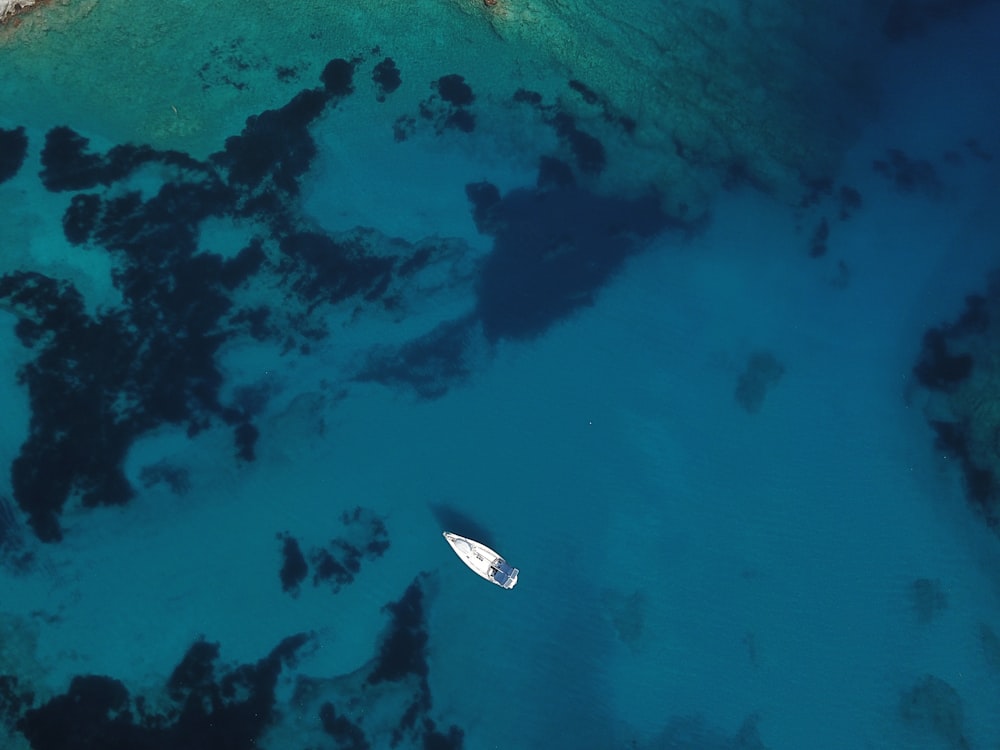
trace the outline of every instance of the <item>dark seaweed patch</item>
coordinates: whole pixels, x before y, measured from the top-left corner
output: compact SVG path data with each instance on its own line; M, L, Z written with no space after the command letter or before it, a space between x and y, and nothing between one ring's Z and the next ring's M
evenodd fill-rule
M456 129L467 133L472 132L475 128L475 119L474 115L464 108L458 108L446 116L444 123L445 127Z
M799 202L799 208L807 208L818 204L823 200L832 194L833 186L833 179L824 176L811 178L803 177L802 182L804 188L804 192Z
M66 693L54 697L39 707L25 711L16 726L35 750L170 750L181 747L197 750L254 747L261 734L275 719L275 691L278 677L283 667L292 664L297 653L309 638L305 634L285 638L266 658L221 674L217 672L218 645L199 641L194 643L168 680L166 692L170 699L163 713L151 714L146 711L148 704L142 696L132 698L122 682L111 677L96 675L81 675L73 678Z
M988 382L995 367L992 357L996 347L991 337L995 323L993 312L1000 286L1000 275L990 274L988 290L985 295L973 294L966 297L964 310L954 321L929 328L924 334L921 351L913 372L921 386L946 395L933 397L935 417L928 420L936 435L936 445L946 458L959 460L968 502L989 527L1000 533L1000 478L997 474L997 458L1000 454L1000 433L994 413L981 405L989 402Z
M464 732L457 726L451 726L446 734L438 731L431 720L426 720L425 727L425 733L423 739L423 750L461 750L464 744Z
M473 216L478 232L485 234L496 234L500 229L500 218L502 211L503 199L499 190L496 186L488 182L470 183L466 188L466 194L473 206Z
M445 75L433 82L431 86L436 93L420 102L418 106L419 117L432 125L436 134L440 135L449 130L457 130L468 133L475 129L475 115L469 108L475 100L475 96L471 88L459 74ZM414 133L418 121L410 115L398 119L394 125L394 136L397 141L404 140Z
M42 169L40 176L44 186L50 191L89 190L101 185L108 186L126 178L142 165L156 163L190 171L205 171L204 165L185 154L175 151L158 151L148 146L139 146L128 144L115 146L103 155L89 151L89 140L66 126L52 128L47 134L41 155Z
M371 746L365 737L364 732L360 726L350 721L345 715L338 715L333 704L327 700L320 708L320 719L323 731L336 741L337 750L368 750Z
M63 218L63 227L66 238L72 244L79 245L88 241L98 221L101 207L101 199L99 195L93 194L77 194L72 198Z
M282 556L283 560L279 575L283 591L294 594L298 593L299 587L308 575L308 566L298 541L288 534L282 534L278 537L282 542Z
M882 28L883 34L891 41L898 42L924 33L927 29L945 21L960 17L984 2L982 0L892 0L885 11L885 16Z
M970 354L953 354L949 353L947 330L940 328L931 328L924 333L923 346L918 363L914 366L913 371L920 383L931 390L951 391L971 374L974 362Z
M286 66L280 65L275 68L275 74L278 80L284 83L292 82L299 78L299 71L293 66Z
M0 296L15 307L20 318L15 330L24 345L38 348L36 359L22 367L18 379L27 385L32 409L30 433L12 467L11 477L14 494L36 534L46 542L61 539L57 516L70 493L78 493L85 505L124 503L133 493L120 470L125 452L137 430L147 428L155 417L148 412L120 413L113 407L116 392L135 393L142 388L133 378L134 336L121 315L109 314L95 321L84 314L82 298L72 287L38 274L19 272L0 277ZM139 358L153 370L157 365Z
M391 614L391 624L379 647L378 655L366 679L367 683L373 685L385 681L398 681L412 675L425 680L429 672L427 657L428 637L424 607L424 593L419 579L411 584L399 601L385 605L383 609Z
M259 187L266 177L270 177L275 187L291 195L298 194L298 181L316 155L316 144L306 128L326 107L331 88L326 91L315 89L305 90L296 95L288 104L277 110L269 110L248 118L244 129L240 135L227 138L224 151L213 155L212 162L227 171L230 184L251 189ZM336 67L330 74L330 86L341 86Z
M969 138L964 141L964 144L968 152L977 159L983 162L991 162L994 155L981 146L977 139L973 138Z
M192 694L201 693L211 690L215 677L215 663L219 656L221 646L217 643L210 643L204 640L199 640L191 645L179 664L174 669L167 682L167 693L174 701L182 702L188 699Z
M619 270L627 257L641 248L641 239L651 237L667 226L667 219L660 209L658 196L652 195L630 200L600 196L576 187L544 191L521 189L512 191L497 201L498 190L487 183L467 187L467 193L472 197L478 226L495 235L494 248L484 263L477 290L477 312L488 340L532 338L574 311L592 303L598 290Z
M810 240L809 251L809 256L813 258L818 258L824 256L827 251L827 243L829 236L829 223L824 216L818 223L814 230Z
M574 185L575 181L571 167L565 161L549 156L541 156L539 164L539 170L536 184L538 188L545 188L549 187L562 188Z
M353 92L353 77L355 64L344 59L338 58L330 61L325 67L321 75L321 79L328 94L338 97L344 97Z
M7 674L0 674L0 726L9 727L14 725L21 714L33 705L35 698L34 691L22 685L19 676Z
M234 440L237 450L237 457L246 462L251 462L256 459L255 448L259 435L259 431L251 422L243 422L235 427L234 432Z
M569 87L578 93L586 104L600 108L605 121L616 124L628 134L633 134L637 124L634 118L618 113L607 99L579 80L571 79L568 83Z
M378 101L385 101L387 95L392 93L398 89L402 82L400 71L392 58L386 57L374 67L372 78L375 84L377 93L376 97Z
M185 425L193 435L219 417L234 427L236 447L242 460L252 460L258 433L248 416L219 403L220 374L214 358L227 337L245 330L259 339L276 333L265 306L233 312L230 294L266 266L266 254L261 239L254 240L233 259L198 250L199 224L207 218L251 215L279 233L291 224L287 203L316 150L306 128L348 83L345 66L335 61L326 69L325 82L330 89L306 89L281 108L250 118L242 134L227 140L226 149L204 164L182 153L129 145L117 146L102 154L91 150L88 140L66 126L50 129L42 153L42 181L50 191L82 190L115 185L113 193L72 195L62 221L66 237L75 244L90 242L115 255L113 280L125 303L122 307L88 315L76 290L38 274L15 272L0 278L0 296L19 319L15 331L25 346L35 348L36 358L18 373L32 405L31 431L10 471L15 498L38 536L49 542L61 538L58 516L67 499L77 496L85 506L125 503L134 493L121 471L125 452L137 436L161 424ZM165 180L149 198L125 182L139 166L153 163L164 166ZM328 291L306 285L301 290L328 300ZM375 294L388 283L381 277L365 291ZM349 293L360 277L355 274L339 288ZM323 275L320 261L310 269L310 279ZM362 258L349 268L366 267Z
M209 51L209 59L201 65L196 75L201 82L202 91L217 86L227 86L239 91L250 89L251 73L272 67L270 61L262 51L263 47L256 45L248 45L245 37L240 36L213 44Z
M23 520L16 506L4 496L0 496L0 564L18 573L30 571L34 559L34 555L27 543L27 535ZM2 677L0 677L0 720L4 712L3 703L4 699Z
M455 107L467 107L473 103L475 96L471 88L461 75L452 74L440 77L434 85L442 99Z
M271 313L270 309L264 306L258 306L241 310L233 315L230 319L231 323L238 326L245 326L246 331L254 340L263 341L279 336L279 330L270 323Z
M280 245L283 256L278 269L288 286L300 296L312 301L313 306L322 302L335 303L355 294L361 294L370 299L378 298L388 283L395 261L391 258L380 258L369 255L361 241L338 242L325 235L313 232L302 232L282 238Z
M771 352L761 351L750 355L745 369L739 377L735 391L736 402L749 413L757 413L762 406L767 393L771 389L779 382L784 373L785 368Z
M278 535L283 542L283 562L280 576L285 592L297 594L299 584L307 577L310 565L313 572L313 586L326 585L335 593L353 582L365 562L370 562L381 557L390 546L387 529L383 519L365 508L357 507L341 514L340 521L343 527L341 534L323 546L311 548L307 553L303 553L297 542L287 534Z
M840 187L839 196L839 219L844 220L849 218L862 207L862 198L860 192L852 187L844 185Z
M176 495L184 495L191 490L191 484L189 472L182 467L176 466L162 460L144 467L140 472L140 480L144 488L150 488L164 483Z
M540 93L528 89L518 88L513 95L512 100L516 103L523 103L536 108L541 108L543 104L543 98Z
M603 170L606 164L606 156L603 144L595 137L579 129L571 116L564 113L559 113L552 119L557 134L569 147L578 167L582 172L594 174Z
M104 163L99 155L87 152L89 141L68 127L60 126L52 129L47 133L41 156L42 166L41 179L46 188L51 191L92 189L104 181Z
M1000 529L1000 500L997 489L997 478L990 469L979 466L972 458L969 442L968 427L964 423L939 420L931 420L930 424L936 435L935 445L950 457L957 458L961 469L968 501L990 528Z
M472 367L469 361L469 342L475 332L475 321L471 316L439 324L434 330L398 348L377 350L370 355L355 379L361 382L376 382L386 385L408 385L422 398L429 399L441 397L453 386L466 380L471 375Z
M28 138L23 127L10 129L0 128L0 184L12 178L20 169L26 157L28 145Z
M888 179L899 191L908 193L919 192L933 198L939 197L943 189L943 185L933 165L928 161L909 157L901 149L888 149L885 159L874 160L872 164L874 171Z
M393 125L393 134L395 142L402 142L412 136L416 131L417 122L415 118L411 116L404 115L397 118Z

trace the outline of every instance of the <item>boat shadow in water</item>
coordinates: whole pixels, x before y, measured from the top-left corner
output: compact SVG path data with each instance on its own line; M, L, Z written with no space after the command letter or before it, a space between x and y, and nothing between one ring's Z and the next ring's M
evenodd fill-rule
M430 503L430 509L440 528L468 538L474 539L489 547L495 548L494 539L490 531L463 512L445 503Z

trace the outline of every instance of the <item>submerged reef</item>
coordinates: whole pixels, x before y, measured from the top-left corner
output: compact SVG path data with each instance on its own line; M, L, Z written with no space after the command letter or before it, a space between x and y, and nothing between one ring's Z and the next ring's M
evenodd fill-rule
M913 372L926 394L925 414L935 433L938 447L960 465L969 502L980 516L991 528L1000 533L1000 272L989 276L986 293L967 296L965 309L956 320L928 329L924 335L922 350Z

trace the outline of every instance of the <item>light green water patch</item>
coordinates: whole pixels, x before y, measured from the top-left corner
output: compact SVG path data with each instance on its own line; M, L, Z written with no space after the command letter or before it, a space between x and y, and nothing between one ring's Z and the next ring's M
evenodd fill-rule
M0 110L9 117L50 126L58 123L117 142L146 142L161 148L179 148L200 157L219 149L225 137L240 131L247 116L283 105L297 90L320 85L319 74L331 58L362 56L373 64L387 54L401 64L404 80L423 75L429 81L463 66L463 57L472 69L480 66L485 46L501 44L484 19L455 12L450 2L297 3L292 7L272 0L152 3L139 3L122 0L77 0L55 4L25 16L20 26L0 29L0 64L5 72L0 84ZM360 68L355 82L360 93L372 87L370 65ZM518 62L508 59L506 71Z
M413 98L431 95L430 82L447 73L463 74L475 88L479 110L507 101L518 87L536 90L576 118L579 127L604 142L610 166L599 178L605 190L625 191L652 183L663 192L668 210L689 220L703 214L720 187L749 183L796 203L801 194L801 178L831 177L873 102L872 73L878 61L884 2L806 3L699 1L653 4L629 0L613 4L587 0L501 0L491 9L478 0L373 0L331 3L314 0L289 5L270 0L146 3L118 0L64 0L27 15L19 26L0 29L0 112L44 126L63 123L117 141L139 141L203 156L219 149L225 137L240 131L248 115L283 105L297 90L318 85L322 68L332 57L361 58L355 78L356 95L375 96L371 67L384 56L394 57ZM584 83L585 91L568 87L571 78Z

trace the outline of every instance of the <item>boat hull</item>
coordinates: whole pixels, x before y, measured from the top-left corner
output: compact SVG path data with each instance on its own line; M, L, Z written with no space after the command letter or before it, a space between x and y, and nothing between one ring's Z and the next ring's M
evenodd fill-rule
M487 546L474 540L449 532L443 532L443 536L460 559L474 572L481 577L505 589L512 589L517 583L519 570L510 566L499 554Z

